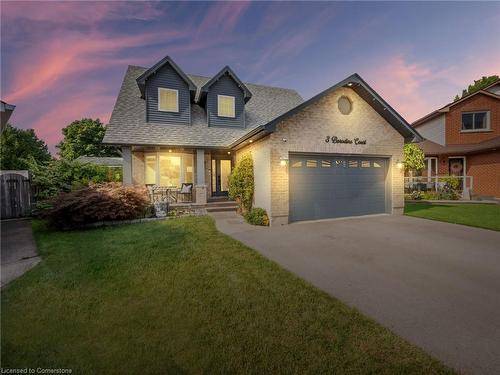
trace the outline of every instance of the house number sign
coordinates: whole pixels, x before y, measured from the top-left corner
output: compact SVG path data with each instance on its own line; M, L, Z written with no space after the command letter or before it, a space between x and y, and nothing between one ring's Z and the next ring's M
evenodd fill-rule
M327 136L325 140L326 143L330 143L337 144L335 143L347 144L364 145L366 145L367 141L366 140L362 140L359 138L350 139L346 138L339 138L336 136Z

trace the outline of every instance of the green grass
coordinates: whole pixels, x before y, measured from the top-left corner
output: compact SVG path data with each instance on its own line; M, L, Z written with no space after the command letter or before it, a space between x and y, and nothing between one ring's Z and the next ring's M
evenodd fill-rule
M474 204L452 204L448 205L444 204L406 203L405 208L405 214L411 216L454 223L495 230L500 231L500 205Z
M49 232L39 223L34 223L35 235L43 259L42 263L2 291L2 367L56 367L73 368L73 373L112 374L231 373L326 373L439 374L452 372L425 353L359 313L334 299L238 242L218 232L212 219L205 217L191 218L73 232Z

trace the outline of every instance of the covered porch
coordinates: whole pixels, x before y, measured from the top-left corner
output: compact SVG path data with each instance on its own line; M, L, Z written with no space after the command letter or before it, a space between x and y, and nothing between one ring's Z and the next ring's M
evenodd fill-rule
M123 184L146 185L151 192L155 192L170 203L187 203L204 204L212 199L220 197L228 197L228 179L234 164L233 159L233 153L227 149L189 148L175 147L128 146L122 147L123 165Z

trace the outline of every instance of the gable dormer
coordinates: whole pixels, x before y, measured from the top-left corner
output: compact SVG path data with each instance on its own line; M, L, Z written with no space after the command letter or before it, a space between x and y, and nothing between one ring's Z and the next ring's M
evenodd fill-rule
M199 102L206 108L208 126L212 126L245 127L245 105L253 95L244 84L227 65L201 88Z
M191 103L194 99L196 91L196 86L168 55L136 79L141 92L141 97L145 100L146 112L146 122L158 123L191 124Z

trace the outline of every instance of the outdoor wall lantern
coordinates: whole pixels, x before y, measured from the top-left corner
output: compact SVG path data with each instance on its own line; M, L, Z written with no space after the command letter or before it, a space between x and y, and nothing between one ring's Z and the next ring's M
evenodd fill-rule
M280 166L286 166L288 162L288 158L282 157L280 157Z
M402 169L404 164L402 164L404 163L398 160L396 163L396 167L399 169Z

